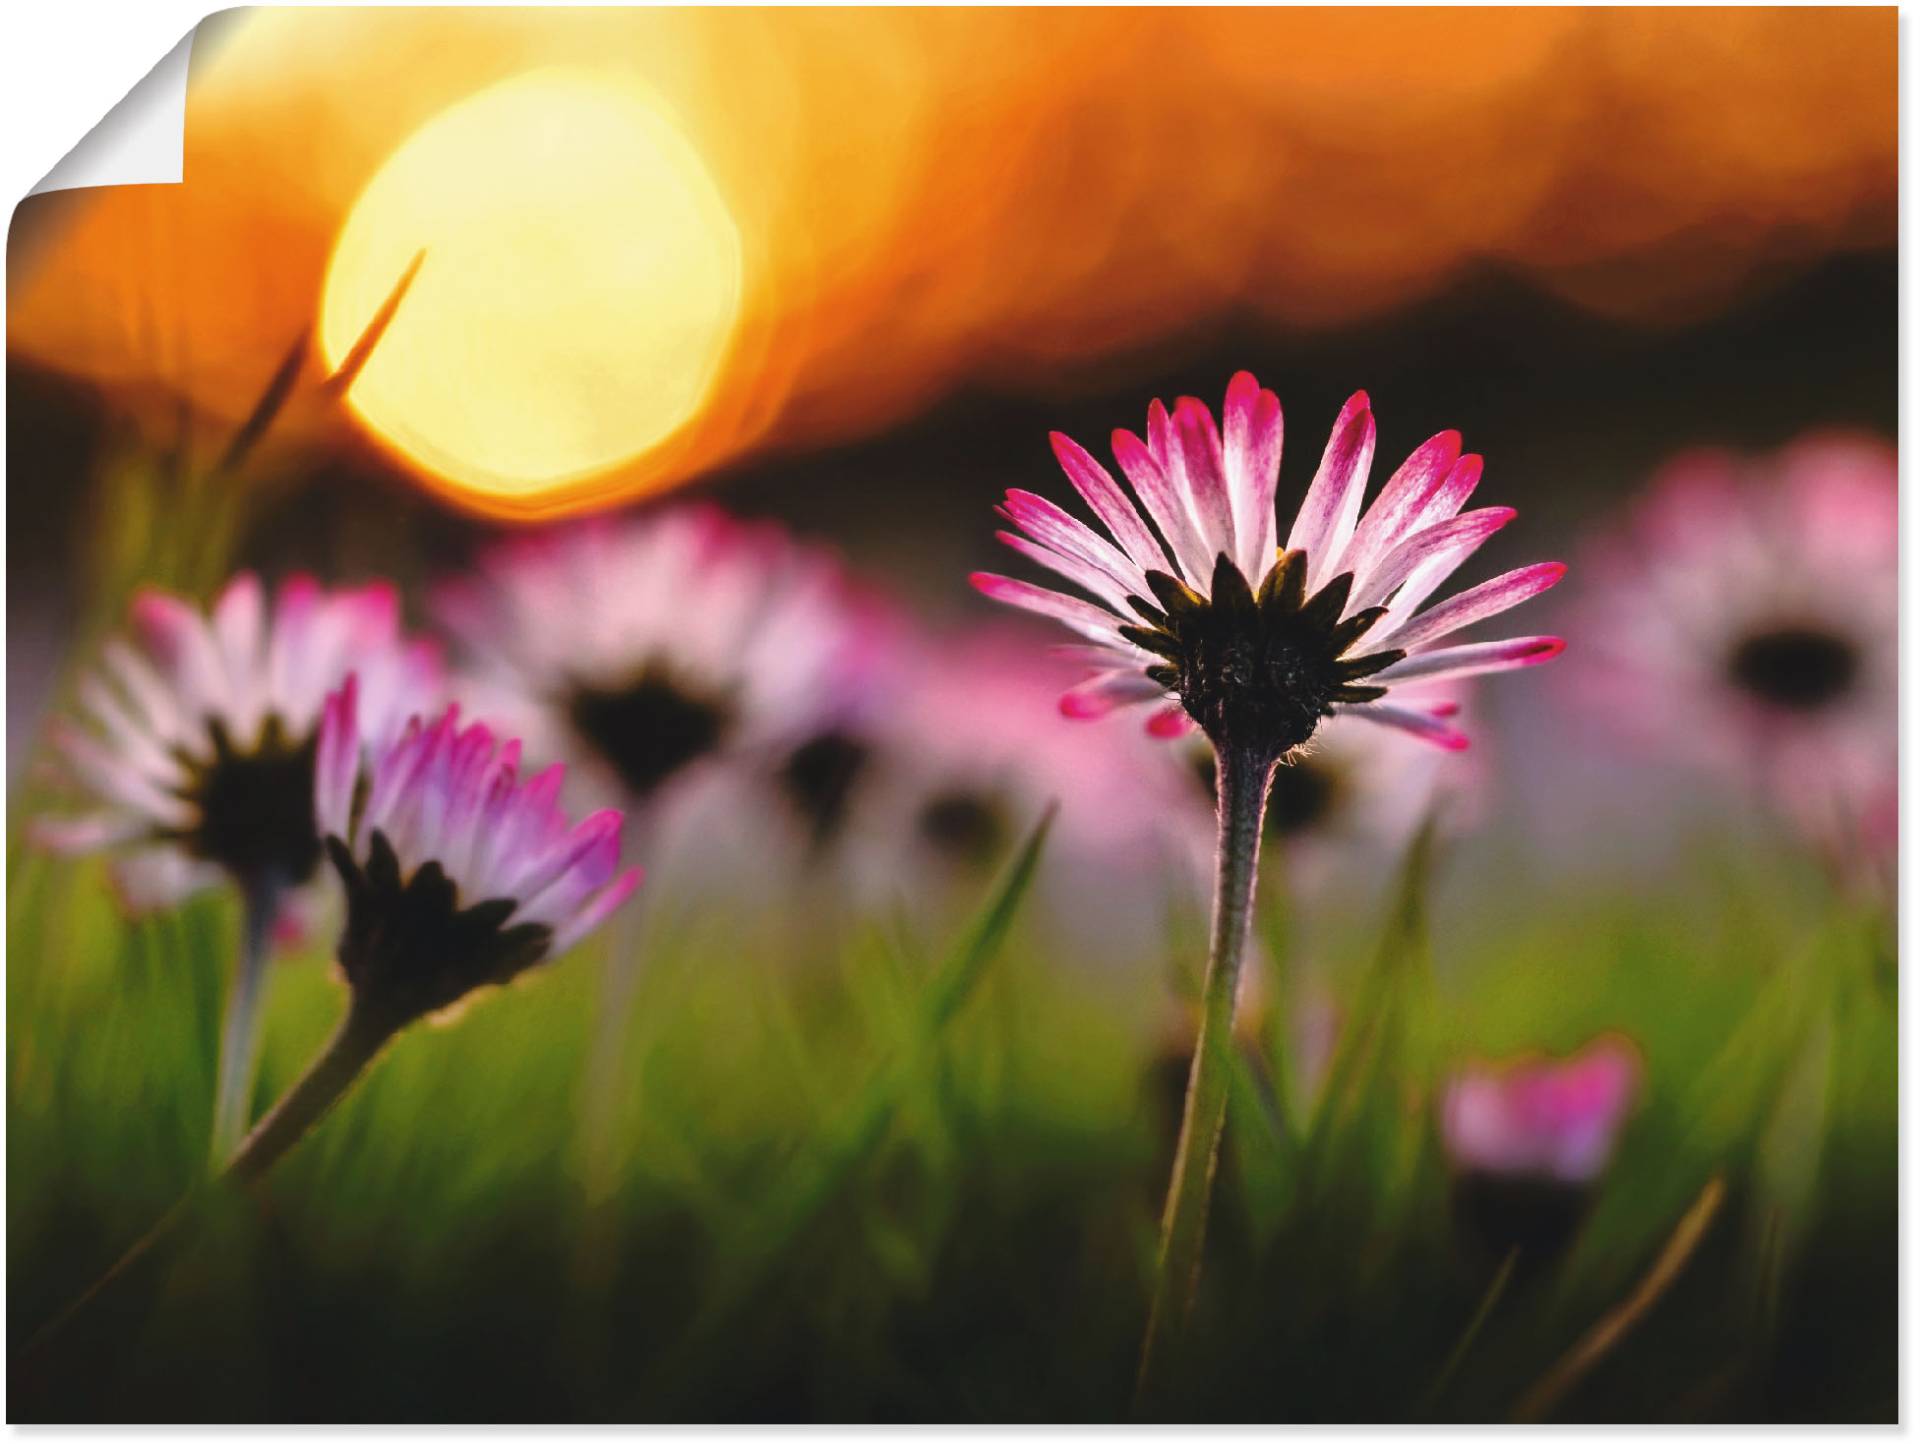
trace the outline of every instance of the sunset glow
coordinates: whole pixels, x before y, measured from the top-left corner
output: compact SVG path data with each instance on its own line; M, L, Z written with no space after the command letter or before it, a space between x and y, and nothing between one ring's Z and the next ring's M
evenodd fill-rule
M392 326L349 394L355 410L377 432L430 474L479 502L535 509L658 445L698 412L727 346L739 312L741 269L738 231L697 153L642 92L577 71L550 69L494 86L442 112L402 143L353 204L328 267L322 309L322 344L329 364L338 364L417 252L426 259Z

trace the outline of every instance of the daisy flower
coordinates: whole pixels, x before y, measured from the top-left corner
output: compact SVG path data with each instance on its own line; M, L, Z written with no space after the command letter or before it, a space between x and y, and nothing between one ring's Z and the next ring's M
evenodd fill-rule
M865 607L830 554L797 544L777 524L737 522L716 508L697 505L621 520L602 517L512 539L482 557L473 575L445 584L436 596L436 614L465 648L477 698L488 700L487 715L511 719L533 756L571 759L606 777L637 803L650 801L705 764L722 758L768 758L822 729L863 665L871 640Z
M229 1165L228 1176L244 1180L262 1174L318 1120L394 1035L422 1016L451 1008L476 989L506 984L550 957L565 952L609 917L638 887L640 869L620 867L621 813L603 809L572 825L557 802L564 770L558 763L531 777L520 776L521 746L476 723L462 726L456 705L429 724L416 714L393 743L369 749L361 721L357 680L353 675L327 700L317 742L313 808L346 894L346 920L336 955L351 993L346 1016L320 1057L250 1134Z
M1465 1229L1497 1259L1517 1249L1537 1261L1557 1254L1571 1239L1592 1201L1595 1186L1613 1158L1621 1129L1641 1087L1643 1068L1638 1050L1624 1037L1606 1034L1564 1061L1528 1056L1502 1064L1470 1063L1446 1084L1440 1104L1440 1133L1454 1174L1456 1213Z
M903 646L882 701L840 745L863 759L838 803L838 822L824 835L854 897L871 905L939 905L976 897L984 881L1054 800L1060 805L1034 887L1040 918L1075 955L1105 958L1130 948L1137 955L1144 936L1157 943L1173 864L1197 861L1194 835L1167 826L1185 799L1186 780L1159 767L1159 749L1140 733L1118 728L1092 734L1062 718L1051 703L1073 674L1070 666L1033 645L1024 628L985 627ZM811 828L826 822L816 805L808 807Z
M112 874L123 901L135 911L169 906L226 878L238 883L245 905L243 938L223 1028L212 1137L215 1157L225 1156L244 1129L265 963L276 928L317 869L322 845L313 810L315 758L323 699L353 666L360 674L366 737L375 743L392 736L410 709L437 701L443 678L436 649L401 634L397 593L386 582L328 592L304 574L285 579L269 607L258 576L243 572L228 582L208 616L181 599L153 589L137 595L131 610L131 636L107 643L102 670L81 679L78 698L92 725L60 724L52 738L73 776L98 802L97 810L82 816L38 819L33 832L42 844L63 851L115 850Z
M1279 400L1242 371L1227 388L1223 432L1204 403L1192 398L1149 408L1145 439L1116 430L1112 449L1132 495L1083 447L1056 432L1053 450L1069 481L1107 536L1031 491L1010 490L1001 513L1016 530L999 533L1008 547L1079 589L1085 597L987 572L971 579L986 596L1058 621L1083 638L1074 655L1092 674L1059 701L1067 716L1092 718L1131 704L1152 704L1148 731L1173 738L1198 728L1214 747L1219 797L1213 932L1181 1137L1162 1225L1161 1259L1140 1374L1141 1404L1151 1408L1172 1339L1185 1325L1197 1274L1228 1083L1227 1059L1257 876L1260 837L1272 770L1337 715L1393 728L1448 749L1464 748L1467 739L1443 716L1408 702L1404 685L1536 665L1563 650L1555 636L1462 643L1459 633L1553 586L1565 569L1552 563L1523 567L1427 606L1455 570L1516 514L1506 507L1462 511L1481 478L1481 458L1462 454L1459 434L1445 431L1416 449L1362 510L1376 436L1368 397L1358 392L1344 406L1284 542L1274 508L1283 438Z
M1691 758L1779 806L1813 840L1844 858L1892 854L1897 786L1897 475L1894 449L1869 437L1815 436L1760 459L1707 450L1680 456L1665 467L1619 529L1594 543L1580 614L1593 617L1594 651L1568 679L1609 700L1599 715L1650 745Z
M1345 405L1282 547L1274 507L1283 429L1278 400L1241 371L1227 390L1224 437L1204 403L1183 397L1172 412L1153 402L1144 441L1126 429L1113 433L1114 454L1145 514L1093 456L1065 435L1053 434L1054 452L1073 487L1112 537L1111 541L1042 496L1011 490L1001 512L1019 531L999 534L1008 547L1074 584L1094 600L987 572L971 578L984 595L1062 622L1089 644L1077 654L1094 675L1061 698L1069 717L1098 717L1122 705L1154 703L1151 731L1179 736L1197 725L1214 744L1277 758L1308 741L1326 718L1340 714L1400 729L1448 748L1465 746L1464 736L1427 710L1388 699L1404 683L1512 669L1549 661L1564 645L1552 636L1460 644L1455 634L1548 589L1565 573L1557 562L1514 570L1421 610L1449 576L1516 513L1505 506L1461 511L1481 478L1481 457L1461 454L1459 434L1443 431L1415 451L1361 513L1376 431L1367 395L1357 392Z
M521 778L519 741L501 743L483 723L461 726L457 704L429 725L415 716L398 739L363 766L356 676L329 699L319 738L314 807L331 861L346 887L347 919L338 959L357 1000L387 1016L397 1026L448 1007L479 986L504 983L550 954L565 952L607 918L639 884L639 868L619 869L621 813L602 808L571 828L557 801L565 768L555 763L531 778Z
M115 851L114 876L126 902L137 910L168 906L228 878L281 891L309 881L322 851L312 811L313 763L323 699L351 667L358 669L369 736L390 737L411 709L436 698L443 685L438 655L430 643L408 640L400 630L397 592L386 582L328 592L303 574L284 580L269 609L259 577L243 572L230 581L207 616L183 599L153 589L140 593L132 604L130 636L107 642L102 667L79 683L79 701L89 724L58 723L52 739L72 777L98 804L93 813L37 819L33 833L42 844L64 852Z

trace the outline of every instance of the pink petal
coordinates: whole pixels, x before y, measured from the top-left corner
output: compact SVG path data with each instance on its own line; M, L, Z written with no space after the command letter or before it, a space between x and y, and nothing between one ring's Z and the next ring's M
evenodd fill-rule
M1169 478L1174 477L1175 465L1173 430L1171 420L1162 402L1157 397L1149 403L1147 427L1147 446L1154 461Z
M1366 391L1358 391L1347 401L1335 423L1317 471L1288 536L1287 550L1304 550L1308 560L1308 588L1315 591L1335 574L1332 565L1346 548L1355 526L1375 445L1375 428Z
M1053 619L1094 640L1118 642L1117 621L1113 613L1076 598L996 574L977 572L970 575L970 583L985 596Z
M212 615L213 633L219 647L230 695L246 720L253 721L255 709L264 710L262 645L265 627L264 593L258 577L253 572L241 572L232 578L216 602Z
M1414 654L1374 674L1369 681L1387 685L1415 678L1432 678L1471 675L1502 671L1542 664L1558 656L1566 647L1561 637L1535 636L1496 642L1466 644Z
M642 880L642 869L636 866L628 869L599 892L564 925L556 930L548 954L556 956L565 952L598 927L631 896Z
M1337 714L1395 728L1450 751L1464 750L1470 745L1467 736L1448 725L1433 713L1397 706L1383 702L1339 704L1334 708Z
M94 736L64 722L52 729L51 740L83 783L100 797L173 828L192 824L196 813L189 804L167 793L118 754L111 751Z
M1332 574L1354 573L1356 593L1366 588L1371 569L1412 533L1415 523L1458 459L1461 438L1457 431L1444 431L1429 439L1397 469L1367 509Z
M1149 447L1130 431L1116 429L1111 440L1115 457L1140 501L1166 541L1185 580L1204 592L1212 571L1212 558L1194 527L1186 501L1164 467L1153 456Z
M614 809L603 809L586 817L553 846L522 860L522 865L509 875L511 891L528 907L551 884L576 868L582 870L596 885L607 880L617 862L622 814Z
M150 829L150 823L129 813L99 813L74 817L43 817L30 819L26 824L25 831L29 843L48 851L64 854L84 854L132 841L146 834Z
M1213 417L1207 407L1194 397L1181 397L1173 414L1175 471L1184 486L1200 538L1206 546L1209 562L1223 552L1231 559L1237 556L1232 498L1229 494L1223 453Z
M1197 725L1179 704L1173 704L1152 714L1145 725L1148 734L1159 739L1174 740L1190 735L1197 730Z
M1244 575L1256 585L1273 563L1278 540L1274 501L1282 452L1283 420L1279 400L1271 390L1262 390L1250 372L1240 371L1230 382L1223 411L1228 488L1234 502L1235 531L1241 548L1237 561Z
M115 638L105 645L103 656L108 670L140 713L148 729L158 736L176 739L184 727L184 721L174 699L148 664L121 639Z
M168 594L149 589L136 596L131 609L131 622L146 651L156 662L177 695L181 712L196 723L210 713L223 712L227 700L223 673L215 644L202 617L190 605Z
M315 774L315 817L320 833L350 840L351 805L359 769L360 747L357 723L357 676L350 672L339 690L329 696L323 706L316 751Z
M1067 556L1022 536L1002 530L995 533L996 539L1024 557L1051 570L1105 602L1117 611L1126 608L1129 589L1115 582L1111 576L1077 559ZM1134 591L1134 595L1145 595L1145 591Z
M1129 591L1141 594L1145 586L1144 574L1115 547L1053 503L1033 493L1013 488L1006 494L1003 513L1036 540L1065 555L1076 558L1105 573Z
M1374 646L1392 637L1394 646L1410 651L1504 611L1551 588L1566 574L1566 566L1555 561L1515 569L1460 593L1419 614L1400 627L1393 627L1393 618L1368 641Z
M1434 492L1409 529L1409 534L1456 516L1476 489L1484 471L1484 459L1477 454L1465 454L1456 461L1441 484Z
M1512 508L1484 508L1428 528L1403 541L1374 568L1362 584L1357 584L1346 611L1348 616L1373 606L1383 604L1417 571L1429 578L1433 569L1443 569L1441 579L1452 572L1485 541L1518 514Z
M1060 697L1059 706L1062 715L1075 720L1090 720L1106 716L1118 707L1162 697L1166 690L1136 669L1115 669L1090 679L1070 689Z
M1120 486L1095 458L1062 432L1052 432L1050 438L1056 458L1076 490L1139 569L1172 572L1164 552Z

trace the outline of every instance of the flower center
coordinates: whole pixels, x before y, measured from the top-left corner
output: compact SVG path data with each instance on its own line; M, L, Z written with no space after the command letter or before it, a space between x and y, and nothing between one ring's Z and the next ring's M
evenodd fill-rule
M954 788L934 795L923 805L917 822L921 836L939 853L956 863L969 866L983 866L998 855L1010 832L1004 807L994 798L981 793Z
M1794 711L1819 711L1845 694L1857 676L1860 658L1856 648L1846 639L1811 626L1788 625L1749 635L1735 647L1728 661L1729 674L1737 685L1768 705Z
M1223 553L1217 560L1208 598L1163 572L1147 574L1159 607L1137 597L1128 600L1148 625L1122 627L1123 636L1163 658L1165 664L1147 668L1147 676L1176 692L1186 710L1217 747L1247 748L1276 759L1308 741L1335 704L1377 700L1386 689L1358 682L1404 656L1394 649L1351 658L1344 655L1386 611L1376 606L1341 620L1354 584L1351 573L1335 577L1310 598L1305 595L1306 556L1299 551L1283 553L1262 582L1257 597L1241 573Z
M661 669L649 667L626 687L608 689L580 686L571 697L568 710L577 733L604 758L635 797L646 797L681 769L719 745L732 721L727 707L721 701L702 698Z
M347 899L347 919L337 954L340 964L356 994L373 999L398 1022L449 1007L477 987L505 983L546 956L551 930L541 923L509 923L519 904L511 898L486 899L463 906L456 885L437 861L429 861L404 879L396 855L384 832L373 832L364 868L338 838L327 839L328 853L343 882Z
M843 731L831 730L818 735L794 749L778 776L787 796L809 828L815 845L823 845L837 833L844 821L854 789L871 760L871 747L856 737Z
M313 804L316 738L289 739L279 716L268 716L256 743L245 752L236 749L223 721L211 718L207 724L214 755L209 761L187 760L188 779L179 794L198 809L198 821L179 835L180 843L194 854L243 877L268 875L288 887L305 882L317 868L321 850Z

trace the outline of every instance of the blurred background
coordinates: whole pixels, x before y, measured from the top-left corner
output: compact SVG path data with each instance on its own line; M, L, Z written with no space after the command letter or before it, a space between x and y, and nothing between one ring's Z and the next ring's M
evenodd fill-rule
M1385 10L234 10L203 23L193 49L184 185L47 193L17 207L8 241L9 1203L15 1332L42 1319L170 1201L204 1148L204 1069L232 921L215 898L164 924L121 922L96 872L22 848L18 823L41 803L44 726L141 581L208 598L233 567L398 579L410 603L505 532L697 495L824 543L933 630L998 623L965 574L1006 565L990 509L1009 485L1065 498L1046 435L1061 429L1097 453L1156 396L1217 399L1241 367L1279 394L1287 421L1282 513L1301 495L1341 401L1365 387L1381 426L1376 476L1444 426L1488 459L1482 497L1521 511L1466 580L1544 557L1578 558L1676 451L1706 445L1767 453L1809 432L1896 437L1896 14L1889 10ZM1030 927L939 1055L888 1096L886 1141L833 1175L832 1206L765 1229L741 1213L859 1091L914 970L849 944L836 982L777 1018L740 1004L730 942L689 929L644 970L617 1203L581 1200L565 1134L593 980L583 964L399 1057L289 1170L285 1208L236 1221L229 1260L145 1299L129 1364L54 1387L51 1417L1107 1417L1122 1411L1165 1156L1152 1079L1201 927L1190 878L1126 967ZM1238 1253L1207 1316L1230 1340L1194 1409L1223 1418L1496 1417L1641 1272L1702 1180L1726 1172L1736 1200L1682 1289L1564 1417L1892 1418L1894 1197L1891 897L1837 882L1755 795L1621 740L1573 701L1583 643L1556 591L1522 625L1570 637L1553 670L1481 685L1472 702L1477 805L1421 879L1421 1059L1571 1047L1608 1028L1636 1039L1650 1078L1617 1175L1568 1267L1495 1311L1467 1362L1431 1389L1489 1280L1448 1242L1444 1164L1428 1146L1420 1069L1374 1040L1384 1084L1324 1190L1235 1133L1216 1250ZM1390 850L1289 896L1269 940L1286 1027L1361 1016L1398 863ZM323 943L276 986L262 1098L332 1022ZM761 1322L710 1346L685 1321L736 1264ZM301 368L290 400L239 473L217 464L285 361ZM343 403L319 388L407 275L413 278ZM578 1261L611 1206L623 1243L598 1273ZM1048 906L1100 912L1101 887L1079 878ZM1333 1245L1354 1269L1288 1267Z

